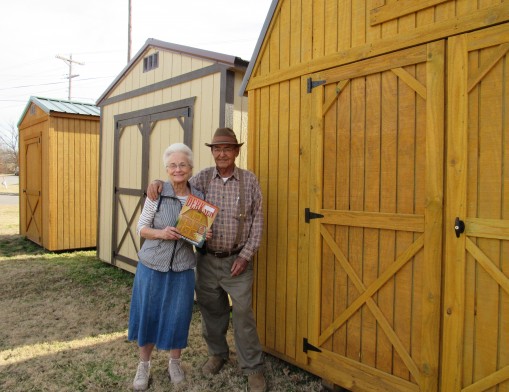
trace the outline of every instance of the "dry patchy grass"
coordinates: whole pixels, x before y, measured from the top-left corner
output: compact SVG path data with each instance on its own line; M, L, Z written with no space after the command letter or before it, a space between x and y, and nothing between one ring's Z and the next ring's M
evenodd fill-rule
M0 206L0 326L0 389L16 392L39 391L130 391L138 359L138 351L135 343L126 341L126 329L133 275L97 260L94 251L63 253L48 253L37 246L4 228L4 217L14 215L13 211ZM207 355L207 349L201 337L199 310L195 308L190 332L189 347L183 351L183 364L187 377L187 383L174 387L167 379L167 351L154 351L150 391L245 391L247 382L237 367L233 343L230 363L215 377L204 377L199 370ZM320 380L306 372L274 357L266 356L266 377L271 391L322 391ZM232 344L231 330L227 337Z
M11 235L19 233L19 209L18 205L2 205L0 208L0 235Z

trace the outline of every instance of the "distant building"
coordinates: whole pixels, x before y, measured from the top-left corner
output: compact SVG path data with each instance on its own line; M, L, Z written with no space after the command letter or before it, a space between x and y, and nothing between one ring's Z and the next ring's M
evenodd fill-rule
M20 184L20 233L32 241L51 251L90 248L96 246L97 214L99 135L100 112L98 107L92 104L38 97L31 97L18 123L20 154L19 180Z

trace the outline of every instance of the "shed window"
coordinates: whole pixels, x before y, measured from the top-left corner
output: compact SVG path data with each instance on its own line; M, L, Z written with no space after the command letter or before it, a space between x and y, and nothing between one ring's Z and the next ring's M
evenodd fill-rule
M158 68L158 52L151 54L143 59L143 72L147 72L153 69Z

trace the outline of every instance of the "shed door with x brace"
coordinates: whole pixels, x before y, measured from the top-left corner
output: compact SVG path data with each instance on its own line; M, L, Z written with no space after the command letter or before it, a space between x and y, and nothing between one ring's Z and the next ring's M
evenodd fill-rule
M115 117L114 164L113 234L112 249L112 260L113 264L119 261L133 266L137 266L137 255L143 240L136 234L136 228L145 198L145 191L150 181L157 178L164 179L168 178L162 162L163 151L171 144L177 142L182 142L191 147L192 143L192 116L195 97L144 110L124 114Z
M444 328L441 390L449 392L509 391L509 24L453 37L449 40L448 65L448 104L447 195L445 227L446 244L444 286Z
M24 210L25 210L24 219L21 223L24 226L22 232L26 233L26 237L37 244L42 245L43 241L42 212L42 200L41 196L42 190L42 163L41 140L41 135L24 141L24 145L25 151L24 155L25 159L24 166L26 168L25 181L25 186L23 190L25 203Z
M438 344L440 321L440 281L443 159L444 43L437 42L322 72L309 79L312 98L311 119L312 151L311 155L312 179L311 211L324 217L310 220L310 313L307 340L304 345L311 367L318 367L326 378L352 390L403 391L435 391L438 383Z

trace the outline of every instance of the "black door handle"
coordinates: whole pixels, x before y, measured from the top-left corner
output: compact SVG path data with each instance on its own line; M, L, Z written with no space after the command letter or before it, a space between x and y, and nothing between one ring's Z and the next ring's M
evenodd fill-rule
M454 229L456 234L456 237L459 238L461 234L465 231L465 224L458 216L457 218L456 216Z

